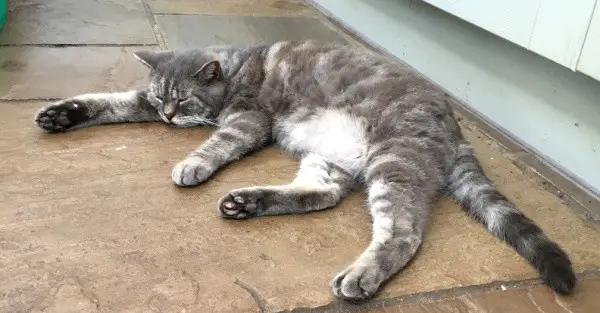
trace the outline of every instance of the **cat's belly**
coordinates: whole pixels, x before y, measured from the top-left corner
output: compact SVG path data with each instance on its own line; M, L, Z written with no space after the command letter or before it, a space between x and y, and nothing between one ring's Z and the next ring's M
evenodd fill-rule
M302 153L311 152L319 154L332 163L344 169L354 176L358 176L365 168L368 148L364 123L359 119L343 111L328 109L320 112L309 119L299 122L292 119L284 120L281 124L281 133L277 135L279 143L283 148L293 153Z

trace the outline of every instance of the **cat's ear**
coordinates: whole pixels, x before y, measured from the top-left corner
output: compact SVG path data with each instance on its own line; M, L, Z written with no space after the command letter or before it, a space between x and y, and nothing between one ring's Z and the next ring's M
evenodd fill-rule
M206 82L211 82L223 79L223 76L221 66L219 61L215 60L206 63L192 76L196 78Z
M157 65L169 59L173 56L173 53L169 51L150 51L144 50L142 51L137 51L133 53L136 58L145 65L151 69L156 69Z

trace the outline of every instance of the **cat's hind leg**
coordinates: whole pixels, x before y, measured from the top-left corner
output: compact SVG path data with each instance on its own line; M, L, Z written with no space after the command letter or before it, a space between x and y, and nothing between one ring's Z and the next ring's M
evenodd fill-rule
M297 176L293 182L288 185L252 187L233 190L227 193L219 202L218 208L221 215L226 218L241 219L259 216L303 213L321 210L335 206L351 191L355 183L353 177L340 168L328 162L322 157L316 154L309 154L301 160Z
M372 297L377 291L382 283L391 277L405 266L413 257L421 244L427 216L428 205L436 193L435 185L419 164L420 159L419 155L404 157L400 154L389 151L372 157L368 163L365 178L368 185L368 203L373 223L373 231L371 243L355 262L337 275L332 282L332 288L335 295L340 298L350 300L361 300Z

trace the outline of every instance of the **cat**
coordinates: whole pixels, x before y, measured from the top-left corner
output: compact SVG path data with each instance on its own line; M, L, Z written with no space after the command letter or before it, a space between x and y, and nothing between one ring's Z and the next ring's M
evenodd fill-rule
M161 121L175 127L218 126L217 131L173 168L172 179L178 186L195 186L209 179L219 168L273 142L300 159L297 177L288 185L247 187L230 191L218 201L218 211L223 218L240 219L262 216L312 212L333 207L359 185L368 189L368 203L373 223L372 241L366 250L331 281L332 292L339 298L358 301L373 297L383 283L403 268L415 254L421 244L429 207L438 194L448 194L489 231L512 247L538 271L543 281L560 294L572 293L577 282L568 255L537 226L500 193L484 173L469 143L462 135L446 95L435 86L390 58L362 49L307 40L244 47L216 46L199 49L164 51L138 51L133 55L151 70L148 88L124 92L83 94L48 105L37 113L35 120L38 126L49 132L62 132L98 124Z

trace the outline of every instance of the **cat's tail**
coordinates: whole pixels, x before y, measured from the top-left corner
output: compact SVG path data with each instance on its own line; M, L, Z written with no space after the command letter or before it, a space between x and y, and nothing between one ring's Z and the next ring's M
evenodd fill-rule
M458 148L457 157L450 174L448 187L451 195L464 209L472 217L483 224L487 230L511 246L539 272L542 280L558 293L563 294L568 294L572 292L576 284L576 280L571 263L567 255L556 243L549 239L535 223L521 212L497 190L493 184L485 175L468 142L462 141Z

